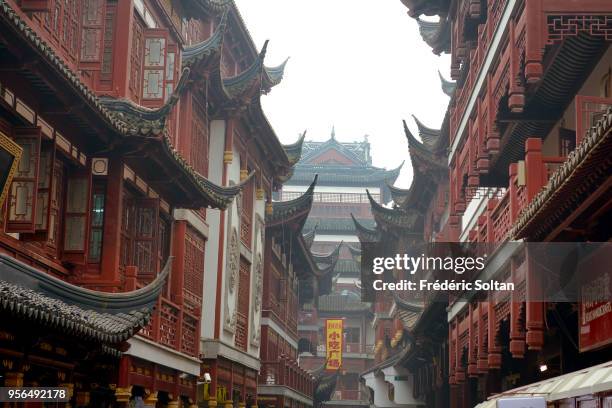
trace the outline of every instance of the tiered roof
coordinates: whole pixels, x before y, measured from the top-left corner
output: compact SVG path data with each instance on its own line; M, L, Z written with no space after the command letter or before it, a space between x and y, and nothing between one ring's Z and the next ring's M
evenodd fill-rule
M131 337L149 322L155 305L171 268L171 258L166 264L161 273L149 284L143 288L134 291L121 293L109 293L90 290L68 283L5 255L0 254L0 314L4 318L22 320L66 333L81 339L115 347Z
M296 164L290 182L297 184L302 184L308 181L313 173L320 174L319 183L323 185L334 185L338 184L351 185L363 185L376 186L381 185L387 180L394 182L398 176L403 164L393 169L380 168L373 166L370 151L370 145L367 139L362 142L340 142L336 140L334 131L328 140L323 142L307 141L303 142L301 159ZM343 158L343 163L335 163L331 161L319 161L324 154L331 151Z

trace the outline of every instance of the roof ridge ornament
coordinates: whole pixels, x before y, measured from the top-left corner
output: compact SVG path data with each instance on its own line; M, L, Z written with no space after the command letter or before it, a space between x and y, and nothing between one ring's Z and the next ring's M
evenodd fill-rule
M299 162L301 158L303 147L304 141L306 136L307 130L304 131L299 137L297 141L291 144L283 145L283 148L289 159L290 163L292 166Z

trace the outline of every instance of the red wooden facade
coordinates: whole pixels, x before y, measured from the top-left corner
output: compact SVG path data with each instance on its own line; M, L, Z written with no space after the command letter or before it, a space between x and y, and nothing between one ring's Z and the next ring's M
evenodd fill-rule
M256 196L268 200L291 163L264 117L257 97L280 81L283 68L269 69L262 65L265 49L258 54L234 6L229 3L153 0L68 0L23 1L3 0L0 6L0 132L20 145L24 153L1 213L0 251L60 279L96 291L114 293L140 289L155 280L170 257L172 269L149 321L138 333L108 382L116 387L116 401L121 404L141 397L147 404L195 404L199 373L201 322L207 240L224 240L223 228L208 231L206 208L225 209L242 190L240 240L251 250ZM225 169L217 185L209 180L212 120L227 121L223 145L227 163L235 147L241 168L239 183L231 187ZM249 288L251 265L241 258L238 291L247 293L238 302L240 332L235 339L236 348L246 348L245 340L252 330ZM220 361L216 373L230 372L234 382L243 388L241 399L256 395L256 372ZM157 352L196 368L187 370L167 365L155 356Z
M408 134L410 151L415 174L411 189L393 197L398 207L385 218L385 209L378 209L377 231L370 231L370 238L395 247L386 234L393 230L406 239L413 231L400 223L401 217L414 210L424 218L422 238L425 242L472 242L481 244L489 254L512 248L510 241L521 239L533 242L610 241L610 231L604 227L610 215L610 162L604 157L610 149L610 111L612 91L610 81L610 38L611 5L604 1L581 2L536 0L514 1L436 1L402 0L412 17L439 15L439 22L418 20L422 37L437 52L451 53L451 76L457 83L442 82L451 102L439 133L448 147L448 154L420 130L421 142ZM438 343L449 364L435 364L435 359L421 367L399 350L383 356L381 366L407 367L414 375L413 394L423 396L422 390L444 392L443 375L450 386L450 407L473 407L490 395L608 360L611 337L604 327L607 316L588 328L597 332L583 338L584 345L577 344L584 328L578 311L585 308L580 302L560 303L529 300L542 298L539 272L527 247L513 252L494 275L501 281L515 283L514 292L490 292L470 297L465 307L456 298L449 298L447 334L436 340L424 333L425 341ZM426 204L402 201L418 192L438 169L448 174L435 181L436 190ZM434 302L401 327L419 340L419 332L426 323L422 317L432 313ZM552 402L550 406L580 406L597 403L599 396L588 395ZM439 399L424 397L428 406L445 406ZM396 311L403 302L395 300Z

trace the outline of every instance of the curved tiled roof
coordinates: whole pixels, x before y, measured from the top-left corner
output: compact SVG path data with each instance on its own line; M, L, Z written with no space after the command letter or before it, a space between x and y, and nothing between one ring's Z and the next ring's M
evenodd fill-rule
M376 242L379 240L380 236L378 229L373 228L371 229L363 225L362 222L357 220L351 212L352 222L359 238L360 242Z
M386 225L391 227L409 229L411 230L418 227L419 221L421 219L421 215L417 212L409 208L405 209L395 208L388 208L381 205L370 195L369 190L365 190L370 201L371 210L378 226Z
M286 224L289 222L295 222L300 226L299 230L301 230L311 208L314 196L314 190L317 183L318 176L315 175L314 179L308 189L300 196L292 200L286 201L278 201L272 203L272 213L266 216L266 226L272 226L276 224Z
M291 165L295 165L301 158L303 147L304 142L306 134L306 129L299 137L296 142L288 145L283 145L283 148L286 153L288 158Z
M168 99L161 107L153 109L141 106L128 99L118 99L110 97L100 97L99 100L102 105L108 109L123 126L124 134L133 136L142 135L160 135L164 133L166 129L166 121L171 111L178 101L182 92L185 88L190 74L190 69L185 67L178 83L172 94Z
M417 19L420 34L424 41L432 48L433 52L437 55L441 54L442 52L449 53L451 46L451 23L445 19L447 18L440 17L440 20L436 22L425 21L418 18Z
M450 4L450 0L401 0L402 3L409 9L408 13L410 16L415 18L423 14L429 16L437 15L442 14L447 14Z
M216 185L197 174L194 170L173 147L165 133L165 122L168 114L178 99L178 95L184 88L189 70L185 70L176 90L164 106L158 109L148 109L137 105L129 101L98 97L75 75L62 59L58 57L50 46L29 27L5 0L0 0L0 21L4 20L8 26L11 26L60 74L87 103L93 110L99 114L114 132L118 136L123 137L151 135L159 137L152 142L161 144L167 157L171 158L180 170L187 178L192 186L203 195L204 199L202 206L210 206L216 208L225 208L237 192L232 187L228 190ZM211 191L222 196L208 196Z
M317 222L312 229L308 232L304 234L303 235L303 239L308 249L310 249L312 246L314 242L316 234L317 229L319 224Z
M298 183L308 181L314 172L319 174L319 184L329 184L342 183L348 185L377 185L389 181L394 182L399 175L404 163L394 169L388 170L387 169L374 167L330 165L326 164L316 165L309 165L298 163L294 169L294 173L290 180L293 183Z
M171 268L171 258L166 264L162 272L149 284L143 288L134 291L122 293L110 293L94 291L70 284L20 262L11 257L0 254L0 313L19 319L25 319L82 338L109 344L116 344L124 341L131 337L141 328L147 324Z

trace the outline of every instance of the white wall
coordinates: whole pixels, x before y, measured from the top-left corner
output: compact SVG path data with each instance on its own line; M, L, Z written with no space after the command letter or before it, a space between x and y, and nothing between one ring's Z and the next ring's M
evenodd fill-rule
M220 216L221 212L219 210L207 209L207 222L209 226L209 236L206 242L205 252L203 304L201 330L201 338L214 338L216 294L218 263L220 224ZM223 163L225 136L225 121L219 120L211 121L210 128L210 142L209 171L208 176L211 181L219 185L222 184Z

